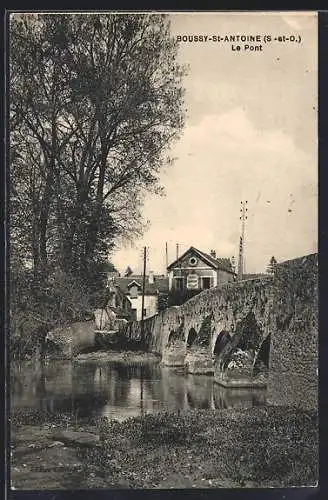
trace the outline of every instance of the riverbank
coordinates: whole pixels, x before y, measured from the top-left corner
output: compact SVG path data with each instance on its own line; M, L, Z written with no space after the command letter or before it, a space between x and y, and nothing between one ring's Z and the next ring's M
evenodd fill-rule
M139 363L146 362L144 363L160 362L161 357L153 353L142 351L135 351L129 350L125 351L111 350L96 350L98 351L87 352L89 353L80 354L73 358L73 362L78 362L76 363L85 362L111 362L113 361L131 363Z
M11 442L12 458L11 475L13 486L17 489L78 489L101 488L189 488L282 487L316 485L318 476L318 422L316 414L279 407L255 407L248 409L211 410L194 410L186 412L162 413L129 419L120 423L106 419L75 421L68 416L43 414L38 411L21 410L12 415L12 431Z

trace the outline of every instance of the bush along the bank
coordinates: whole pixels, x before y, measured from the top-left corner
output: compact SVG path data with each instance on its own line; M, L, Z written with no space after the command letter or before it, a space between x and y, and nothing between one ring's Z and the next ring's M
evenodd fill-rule
M306 413L296 410L283 408L279 409L269 408L267 423L263 422L262 417L251 413L246 426L241 426L238 430L238 447L231 447L229 454L229 460L231 465L232 477L242 483L250 481L266 484L274 481L278 482L280 477L286 482L286 486L298 486L315 485L318 475L318 423L315 413Z
M11 271L11 300L10 323L10 340L9 347L11 358L15 360L21 359L38 358L45 350L46 345L45 340L46 335L51 329L78 321L89 319L92 311L89 297L81 283L71 275L56 268L49 272L45 279L36 279L32 270L14 265Z
M318 477L318 423L316 414L297 410L277 407L263 407L246 410L239 409L229 410L195 410L178 413L167 412L130 419L122 423L103 420L99 429L102 446L97 449L82 452L86 464L93 464L113 486L124 477L128 487L146 488L156 486L162 477L176 474L187 475L192 480L211 479L213 486L223 480L229 480L241 486L251 484L258 487L282 487L315 485Z
M23 407L12 409L9 420L12 430L15 430L22 426L41 426L45 424L53 424L59 427L74 427L77 425L85 425L98 427L101 423L103 419L96 417L89 417L81 418L81 416L77 419L75 414L71 412L58 412L54 413L36 408Z

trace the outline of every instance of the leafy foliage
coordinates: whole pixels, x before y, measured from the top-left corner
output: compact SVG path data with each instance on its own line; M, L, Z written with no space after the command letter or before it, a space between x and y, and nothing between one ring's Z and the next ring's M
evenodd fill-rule
M10 350L13 358L31 357L37 351L43 348L44 339L48 331L54 327L77 321L88 319L92 316L92 308L85 289L81 283L60 269L55 269L43 280L36 280L32 270L11 266L11 285L10 289L11 299L11 323Z
M168 306L168 293L166 292L159 292L158 297L158 311L160 311L165 310Z
M10 37L10 72L11 84L10 107L11 211L11 265L14 275L26 276L28 296L32 298L29 308L34 314L41 307L45 315L42 319L44 324L57 314L68 319L73 318L72 305L63 306L63 302L70 301L68 290L79 289L73 296L77 302L73 309L97 304L104 291L108 258L118 238L140 234L144 226L140 212L145 192L163 193L158 181L161 168L172 162L167 153L171 143L178 138L184 122L182 78L186 70L177 63L177 44L170 35L170 26L166 15L110 14L16 14L11 16ZM18 314L23 297L17 299L11 313ZM20 287L13 294L25 293ZM84 293L88 304L82 304ZM56 302L60 309L54 314ZM31 272L26 271L27 263Z

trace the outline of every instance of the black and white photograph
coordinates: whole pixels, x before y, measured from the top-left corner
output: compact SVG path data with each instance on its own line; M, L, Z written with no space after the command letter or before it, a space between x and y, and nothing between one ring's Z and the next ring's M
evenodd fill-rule
M185 490L317 487L319 479L318 389L318 15L315 11L232 12L68 11L11 11L8 17L8 151L9 317L8 356L10 489L22 491L75 490Z

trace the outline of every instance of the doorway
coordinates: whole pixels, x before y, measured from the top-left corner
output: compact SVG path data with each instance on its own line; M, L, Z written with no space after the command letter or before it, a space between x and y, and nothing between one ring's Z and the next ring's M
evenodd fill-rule
M211 281L210 277L203 277L202 280L203 285L203 289L209 289L210 287Z

